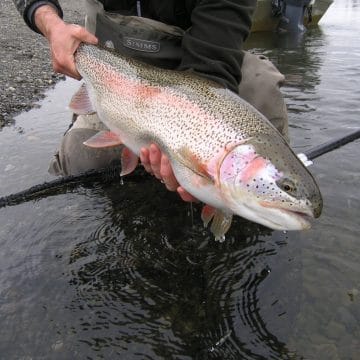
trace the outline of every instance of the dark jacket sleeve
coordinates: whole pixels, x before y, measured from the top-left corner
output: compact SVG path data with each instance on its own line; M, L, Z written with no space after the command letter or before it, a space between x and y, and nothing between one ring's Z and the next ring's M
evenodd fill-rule
M183 50L183 58L180 66L180 70L190 69L220 83L233 91L238 92L238 86L241 80L241 68L243 57L242 48L245 40L250 32L251 24L251 18L256 6L256 0L199 0L194 8L191 17L192 26L185 33L182 44Z
M63 13L58 1L56 0L46 0L44 1L40 0L13 0L14 3L27 25L33 30L37 32L39 32L34 23L34 15L35 11L38 7L44 5L48 5L46 4L53 6L58 12L60 17L63 17Z

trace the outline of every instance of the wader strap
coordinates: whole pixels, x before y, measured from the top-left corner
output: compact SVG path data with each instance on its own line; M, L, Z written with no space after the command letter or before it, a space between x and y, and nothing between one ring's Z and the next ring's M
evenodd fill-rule
M139 0L136 2L137 10L137 16L140 17L142 16L141 7L141 2Z
M172 26L150 19L136 16L129 16L111 12L105 11L102 4L95 0L85 0L86 12L86 18L85 25L88 30L96 35L101 43L106 46L114 48L121 53L137 59L163 68L174 69L181 63L182 53L181 43L184 32L180 27Z

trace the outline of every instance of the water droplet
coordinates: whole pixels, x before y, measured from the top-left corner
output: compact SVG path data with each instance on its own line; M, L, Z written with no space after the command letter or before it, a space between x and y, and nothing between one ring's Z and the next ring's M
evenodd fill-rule
M217 242L223 243L224 242L226 238L225 239L225 235L219 235L221 236L216 236L215 239L215 241L219 241Z

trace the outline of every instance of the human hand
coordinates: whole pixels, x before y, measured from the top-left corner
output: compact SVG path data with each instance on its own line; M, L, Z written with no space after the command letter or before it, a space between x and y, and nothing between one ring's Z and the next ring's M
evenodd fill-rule
M45 5L38 8L35 13L35 24L37 27L47 39L49 43L54 71L64 74L79 80L81 76L76 68L74 57L76 51L81 42L95 45L98 43L98 39L84 28L78 25L65 23L58 15L55 9L49 5Z
M166 155L162 154L160 150L157 145L151 144L149 148L142 148L140 152L140 159L142 164L147 172L154 175L158 179L165 184L166 188L170 191L177 191L180 196L184 201L189 202L199 201L189 193L182 187L178 183L173 172L170 162Z

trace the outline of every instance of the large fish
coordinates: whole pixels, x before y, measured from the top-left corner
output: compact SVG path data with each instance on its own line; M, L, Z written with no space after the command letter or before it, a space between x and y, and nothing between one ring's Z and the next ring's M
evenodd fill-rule
M75 54L76 65L85 83L74 96L70 106L76 113L84 114L95 112L111 131L96 135L85 143L90 146L111 146L123 143L125 147L122 156L122 175L130 173L138 163L138 155L141 147L156 143L169 158L178 182L191 194L206 204L201 214L206 225L211 221L211 230L217 240L222 240L230 226L234 214L277 230L302 230L310 227L309 218L319 217L322 209L322 198L318 187L313 177L280 134L262 114L234 93L193 73L160 69L137 61L100 47L82 44Z

